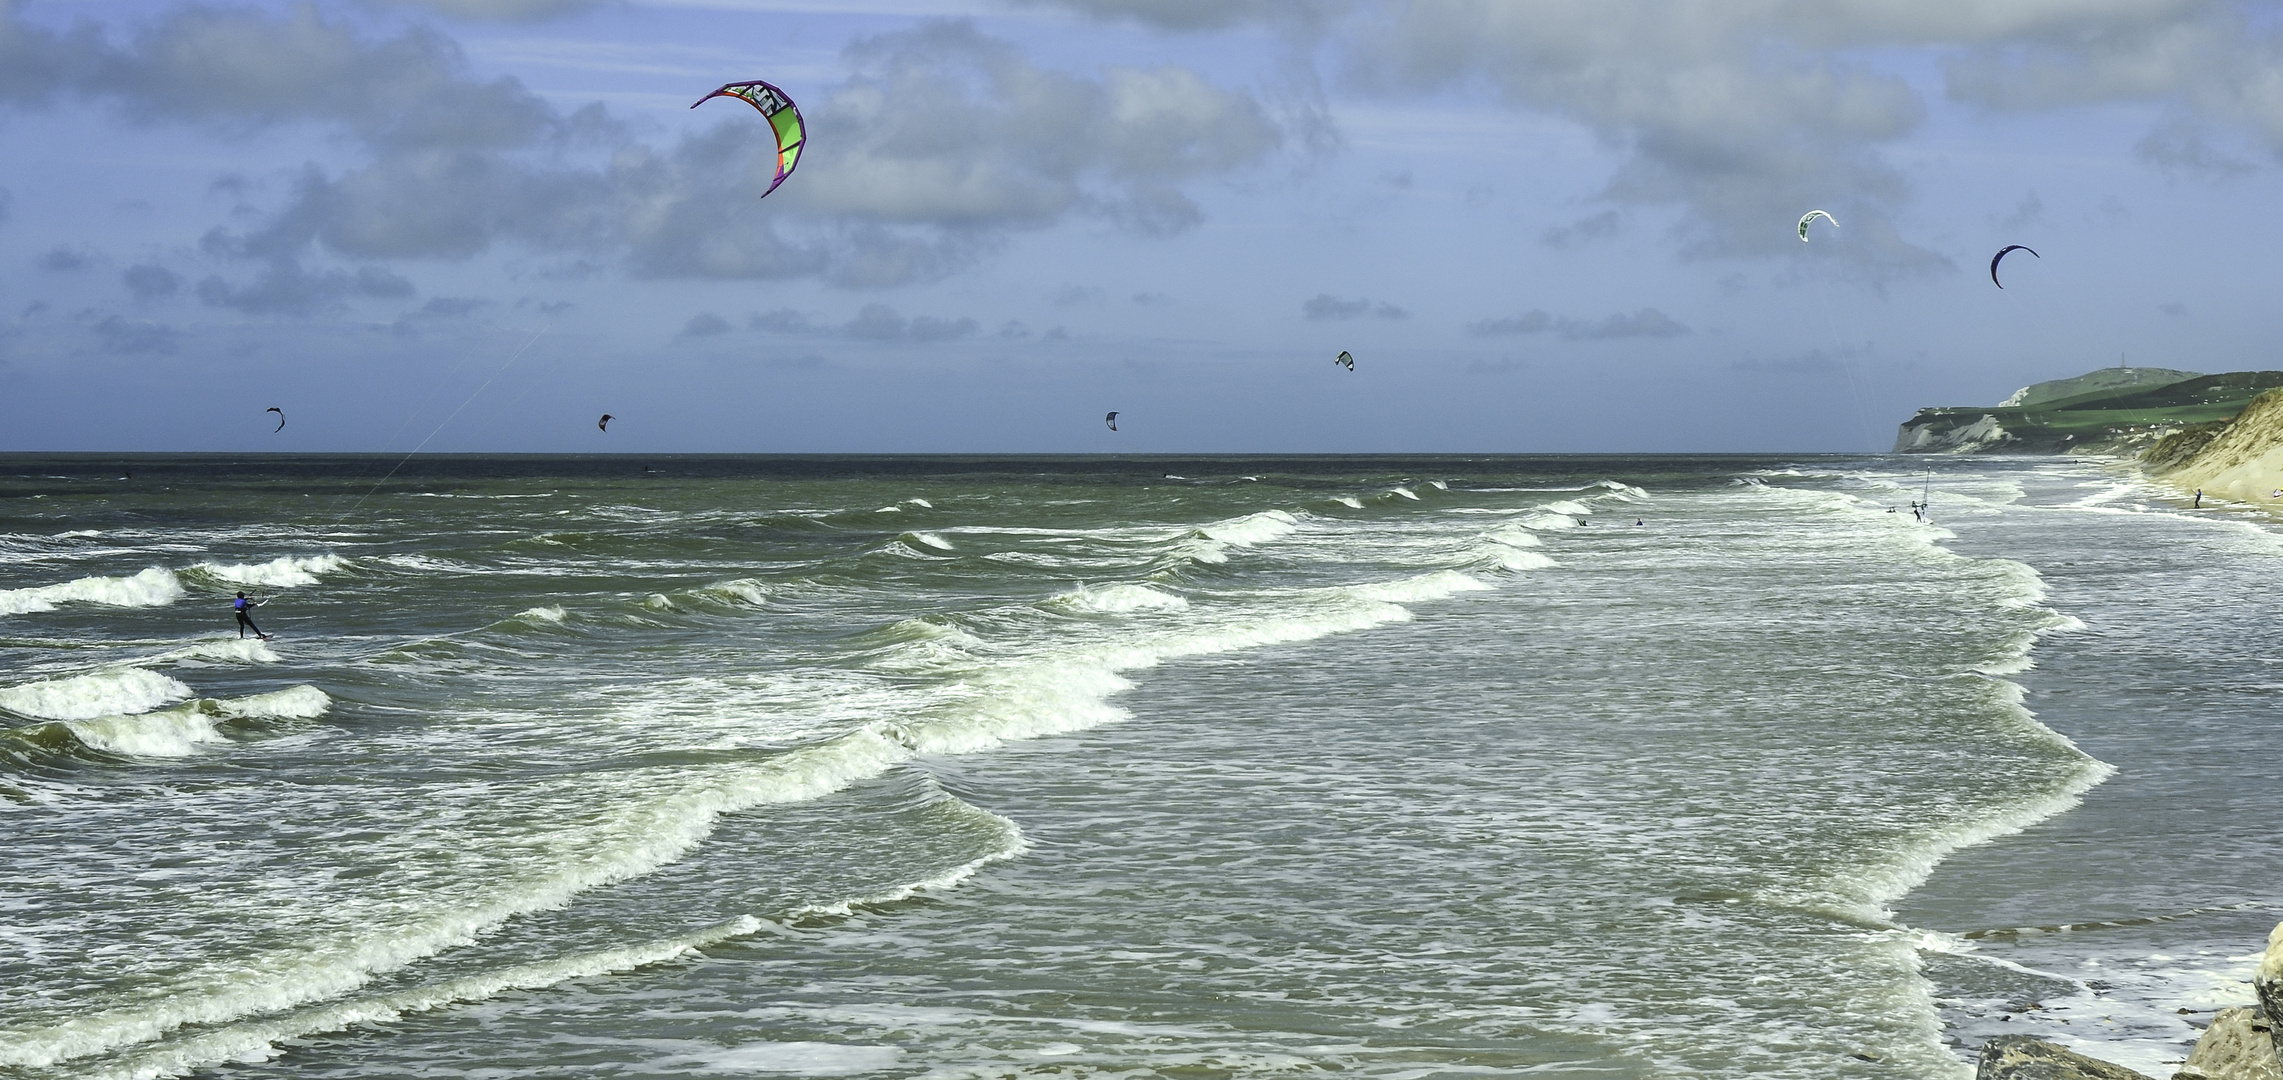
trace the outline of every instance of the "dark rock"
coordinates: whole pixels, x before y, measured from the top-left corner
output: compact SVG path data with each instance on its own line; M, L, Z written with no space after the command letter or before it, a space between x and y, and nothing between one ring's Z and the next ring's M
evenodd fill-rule
M2008 1035L1995 1038L1984 1046L1976 1073L1976 1080L2151 1080L2144 1074L2077 1053L2055 1044L2027 1036Z

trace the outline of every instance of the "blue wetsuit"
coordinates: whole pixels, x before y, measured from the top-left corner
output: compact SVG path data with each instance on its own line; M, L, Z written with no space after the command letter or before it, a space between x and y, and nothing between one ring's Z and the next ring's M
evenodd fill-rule
M237 621L241 639L247 629L252 629L258 638L267 638L265 634L259 630L248 614L253 603L241 596L235 600L233 607Z

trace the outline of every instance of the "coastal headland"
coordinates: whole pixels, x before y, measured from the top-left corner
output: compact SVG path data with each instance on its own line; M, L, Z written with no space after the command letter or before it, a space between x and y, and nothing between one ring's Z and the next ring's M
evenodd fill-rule
M2283 498L2283 414L2283 371L2244 371L2209 375L2164 368L2118 367L2025 387L1997 406L1925 407L1899 427L1895 453L2104 455L2133 459L2147 474L2187 494L2200 492L2204 499L2266 504Z

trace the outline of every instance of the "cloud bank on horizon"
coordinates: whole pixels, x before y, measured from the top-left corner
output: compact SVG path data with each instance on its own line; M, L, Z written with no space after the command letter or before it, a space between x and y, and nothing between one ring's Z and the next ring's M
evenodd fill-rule
M0 380L39 404L8 449L376 449L481 377L528 334L547 343L439 444L476 449L603 449L562 418L621 411L609 449L816 450L1109 449L1084 418L1121 403L1136 424L1121 449L1874 449L1914 404L1981 397L2141 350L2147 362L2207 371L2256 366L2269 314L2238 282L2274 243L2264 223L2189 247L2179 227L2264 193L2283 145L2283 8L2190 0L1740 2L1679 7L1650 0L978 0L923 17L846 5L400 0L364 6L0 2L0 121L23 152L0 164ZM774 158L748 110L683 108L720 81L756 76L793 91L813 134L797 175L763 200ZM290 448L250 438L231 412L254 390L291 392L313 418ZM1962 269L2033 233L2050 258L1995 302ZM1371 349L1377 388L1323 378L1323 358L1352 345ZM1791 222L1819 205L1847 226L1803 247ZM644 424L700 397L687 422ZM1771 431L1769 408L1795 409L1800 422Z

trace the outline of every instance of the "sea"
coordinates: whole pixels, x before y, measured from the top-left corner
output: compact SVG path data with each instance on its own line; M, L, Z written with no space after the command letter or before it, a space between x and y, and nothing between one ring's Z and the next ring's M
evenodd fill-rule
M2283 523L2258 507L2188 504L2109 463L2070 458L1724 457L1058 457L42 456L0 455L0 1077L397 1077L1368 1078L1964 1078L1990 1036L2029 1033L2166 1077L2216 1009L2242 1003L2266 932L2280 919ZM239 591L262 633L233 625Z

